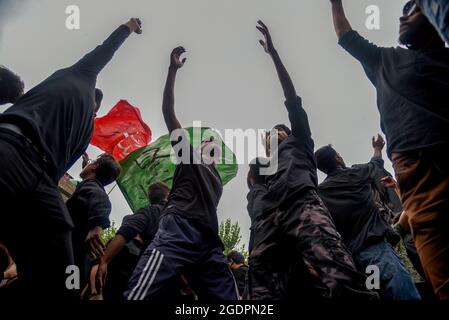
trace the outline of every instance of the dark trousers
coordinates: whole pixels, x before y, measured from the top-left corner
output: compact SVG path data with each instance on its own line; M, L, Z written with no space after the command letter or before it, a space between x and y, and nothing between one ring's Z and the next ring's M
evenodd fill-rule
M250 255L249 285L250 300L290 300L299 296L309 298L339 298L376 299L377 295L367 290L365 284L366 276L357 271L351 255L342 240L336 229L328 211L314 190L306 192L287 205L258 219L254 226L254 247ZM301 294L301 289L307 293Z
M232 273L218 241L211 238L210 234L192 222L178 215L169 214L161 218L158 231L153 241L143 253L131 278L125 296L126 300L146 300L168 302L179 290L179 278L183 274L191 287L201 301L238 300L238 290Z
M66 268L74 263L71 242L71 221L64 203L55 182L50 179L43 169L45 164L37 151L22 137L6 130L0 129L0 197L1 201L0 218L0 241L4 242L17 265L19 277L18 283L20 298L29 297L35 299L63 299L73 297L73 292L66 289Z
M436 147L432 149L393 155L393 164L401 195L403 206L409 220L416 246L426 277L431 284L437 297L449 301L449 179L449 159L446 148Z

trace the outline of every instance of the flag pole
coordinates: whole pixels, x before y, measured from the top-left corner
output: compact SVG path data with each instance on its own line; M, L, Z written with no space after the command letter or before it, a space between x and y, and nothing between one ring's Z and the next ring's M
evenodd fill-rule
M116 183L113 187L108 193L108 197L112 192L116 187L117 187L118 183Z

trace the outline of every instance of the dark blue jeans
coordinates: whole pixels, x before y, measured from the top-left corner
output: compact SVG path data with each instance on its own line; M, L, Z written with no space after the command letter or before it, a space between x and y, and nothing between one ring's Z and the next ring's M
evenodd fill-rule
M379 269L380 275L380 286L379 293L382 300L422 300L409 273L406 269L395 250L387 241L381 241L366 248L354 257L358 266L361 271L365 271L368 266L377 266Z
M150 300L154 302L168 302L172 296L181 275L185 276L190 286L202 301L238 300L239 296L235 281L222 249L210 235L190 221L178 215L168 214L161 218L158 231L153 241L144 252L139 261L128 284L128 289L125 293L126 300Z

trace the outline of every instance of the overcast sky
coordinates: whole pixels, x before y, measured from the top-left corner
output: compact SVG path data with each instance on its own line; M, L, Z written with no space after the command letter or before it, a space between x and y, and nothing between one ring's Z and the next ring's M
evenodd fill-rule
M288 123L282 92L272 63L258 43L260 37L255 27L257 19L263 19L270 28L276 45L291 75L308 114L316 147L332 143L349 164L368 162L372 154L371 137L380 131L374 89L363 73L360 65L339 47L333 30L328 0L126 0L0 0L0 64L4 64L22 76L28 90L58 69L72 64L102 41L119 25L132 17L141 17L145 33L140 36L131 36L100 76L97 86L103 89L105 96L99 115L104 115L119 99L125 99L141 109L143 117L152 130L154 139L166 133L161 111L162 93L172 47L183 45L188 51L188 60L184 68L179 72L176 90L176 111L183 126L191 126L193 121L202 121L203 125L219 129L250 128L258 129L269 128L278 123ZM398 20L404 1L378 0L346 0L345 7L353 27L372 41L384 46L397 46ZM249 237L249 220L246 209L246 166L241 166L237 177L226 186L219 208L219 220L229 218L240 223L245 244ZM111 194L113 206L112 219L119 225L123 216L132 213L117 187ZM81 11L81 29L69 31L65 27L67 5L78 5ZM365 8L370 5L378 5L380 9L381 30L367 30ZM78 162L69 172L77 177L81 166ZM88 151L93 158L101 152L92 146ZM387 169L391 171L391 165L387 161ZM8 2L17 4L7 7Z

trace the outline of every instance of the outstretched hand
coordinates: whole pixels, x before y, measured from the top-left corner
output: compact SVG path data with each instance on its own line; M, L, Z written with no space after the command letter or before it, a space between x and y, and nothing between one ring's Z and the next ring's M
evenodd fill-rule
M266 53L271 54L273 54L275 51L271 35L267 26L260 20L258 22L258 26L255 27L263 34L264 38L264 40L259 40L259 42L263 47Z
M129 28L131 32L134 32L138 34L142 34L142 24L140 19L138 18L131 18L125 25Z
M378 134L377 139L374 136L372 139L372 144L373 148L379 150L383 150L384 146L385 146L385 142L382 136Z
M184 58L180 57L187 51L181 46L174 49L171 54L170 68L179 69L183 67L187 59L188 58Z

